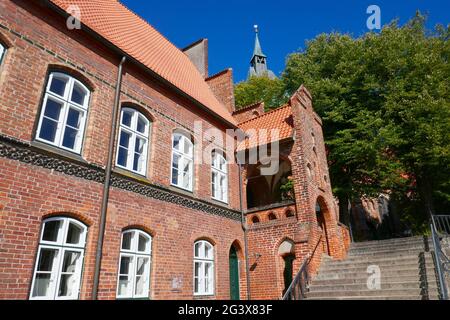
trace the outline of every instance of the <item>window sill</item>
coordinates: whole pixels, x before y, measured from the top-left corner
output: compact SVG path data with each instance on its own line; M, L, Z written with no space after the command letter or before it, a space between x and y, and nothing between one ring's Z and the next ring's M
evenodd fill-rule
M230 206L228 202L223 202L223 201L212 198L211 197L210 202L215 204L216 205L229 208Z
M30 142L30 144L33 148L36 148L44 151L48 153L55 154L69 159L75 161L80 162L86 164L88 163L81 155L67 151L68 150L61 149L55 146L50 145L36 140L34 140Z
M184 189L175 185L171 184L169 187L170 190L178 193L184 195L192 197L194 196L194 192L186 189Z
M116 165L113 169L113 172L123 176L129 177L142 182L146 183L150 183L150 181L146 176L136 173L132 171L127 170L117 166Z
M152 300L148 297L144 297L140 298L116 298L117 301L147 301Z

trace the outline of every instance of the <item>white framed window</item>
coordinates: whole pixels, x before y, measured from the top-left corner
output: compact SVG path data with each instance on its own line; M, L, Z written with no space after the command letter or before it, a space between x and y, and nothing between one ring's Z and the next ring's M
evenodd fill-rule
M227 166L227 162L225 158L221 153L214 151L212 154L212 198L219 201L226 203L228 202L228 181Z
M71 300L78 299L79 295L83 262L87 231L87 227L79 221L70 218L60 217L55 218L49 218L44 221L40 237L37 258L34 270L30 295L30 299L35 300Z
M134 230L127 230L122 233L120 256L119 264L117 290L117 298L126 298L130 299L137 298L149 298L150 280L151 252L152 242L152 237L146 233L140 230L132 229Z
M201 240L194 243L194 295L213 295L214 293L215 282L214 259L214 248L211 243Z
M36 139L63 149L71 151L80 154L83 138L88 106L90 95L90 91L81 82L66 74L55 72L50 74L46 89L38 125Z
M174 133L172 140L172 161L171 180L171 184L180 188L190 191L192 191L193 187L193 159L194 147L192 142L189 138L184 135L179 133Z
M118 138L116 165L119 167L135 172L142 175L146 174L149 137L149 132L150 122L146 117L135 109L124 107L121 112L120 123L120 132Z
M6 48L1 42L0 45L0 66L3 61L3 58L6 52Z

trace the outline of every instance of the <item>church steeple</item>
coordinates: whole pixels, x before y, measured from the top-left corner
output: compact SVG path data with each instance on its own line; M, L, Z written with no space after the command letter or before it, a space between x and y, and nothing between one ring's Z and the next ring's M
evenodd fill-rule
M267 76L272 79L276 77L271 70L268 70L267 63L267 56L263 53L260 42L259 37L259 29L257 25L254 26L255 32L255 45L253 55L250 64L251 64L249 72L249 78L253 76L259 77L263 76Z

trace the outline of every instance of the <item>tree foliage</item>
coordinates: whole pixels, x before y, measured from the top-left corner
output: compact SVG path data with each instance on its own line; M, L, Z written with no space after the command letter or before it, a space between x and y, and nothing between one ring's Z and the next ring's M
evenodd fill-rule
M284 84L279 78L271 79L266 76L261 77L252 77L248 80L237 84L235 87L235 97L238 108L250 105L264 100L266 109L272 109L280 106L287 101L287 97L285 95Z

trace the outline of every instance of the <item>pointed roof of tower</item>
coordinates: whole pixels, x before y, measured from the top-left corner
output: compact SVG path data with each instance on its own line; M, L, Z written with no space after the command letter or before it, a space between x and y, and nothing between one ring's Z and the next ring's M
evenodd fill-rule
M255 37L255 46L254 48L253 57L256 56L260 56L265 57L267 56L263 54L259 39L259 30L258 25L255 25L254 27L256 36Z

